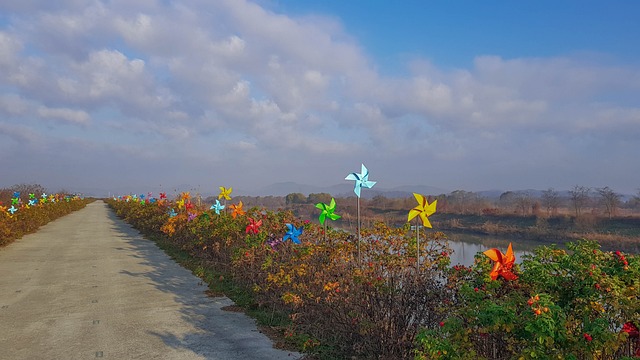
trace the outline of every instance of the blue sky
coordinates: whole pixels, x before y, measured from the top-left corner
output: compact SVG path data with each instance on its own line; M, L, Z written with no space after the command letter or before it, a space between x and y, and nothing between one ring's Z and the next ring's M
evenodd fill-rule
M53 188L135 191L187 185L215 192L219 185L250 191L272 183L289 181L321 186L338 184L365 162L378 186L428 185L450 190L568 189L573 186L610 187L619 192L634 193L640 184L637 156L640 143L640 51L636 45L640 27L640 4L629 1L552 1L518 2L496 1L357 1L233 0L135 1L64 0L55 2L33 0L0 4L0 186L34 182Z

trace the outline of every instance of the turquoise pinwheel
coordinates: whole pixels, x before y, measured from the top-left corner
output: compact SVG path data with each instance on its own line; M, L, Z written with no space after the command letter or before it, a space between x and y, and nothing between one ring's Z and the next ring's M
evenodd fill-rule
M19 210L12 205L11 208L8 209L8 213L9 211L12 215L16 213L14 212L18 212L16 211Z
M287 223L286 225L288 229L286 233L283 238L283 242L289 239L294 243L297 244L301 244L301 242L298 237L300 235L303 233L303 226L296 228L293 224Z
M225 205L222 205L219 200L216 199L215 205L214 203L210 208L212 210L214 210L217 215L220 215L220 211L224 209L225 207Z
M376 182L368 180L369 172L363 163L361 169L361 173L352 173L347 176L344 180L354 180L355 184L354 191L357 196L357 221L358 241L357 245L358 253L358 261L360 264L361 258L361 253L360 249L361 235L360 210L360 198L361 188L365 187L368 188L372 188L376 183Z
M28 201L29 206L35 206L36 204L36 200L34 199L32 199Z
M347 176L344 180L354 180L355 182L354 191L358 198L360 198L361 190L363 187L367 188L371 188L377 183L374 181L369 181L368 179L369 173L367 169L363 163L361 166L361 173L352 173Z
M324 225L326 218L328 218L334 221L342 217L339 215L334 213L336 205L335 199L333 198L332 198L329 205L323 203L319 203L315 205L315 207L321 210L321 214L319 216L319 220L320 224Z
M168 213L170 218L177 216L177 215L176 211L172 208L171 208Z

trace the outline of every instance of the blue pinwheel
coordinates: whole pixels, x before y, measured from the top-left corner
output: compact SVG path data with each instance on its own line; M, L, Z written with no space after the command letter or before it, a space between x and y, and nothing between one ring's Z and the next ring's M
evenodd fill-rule
M368 179L369 173L367 169L363 163L361 166L361 173L352 173L347 176L344 180L354 180L355 182L354 191L358 198L360 198L361 190L363 187L367 188L371 188L377 183L374 181L369 181Z
M220 211L224 209L225 207L225 205L222 205L219 200L216 199L215 205L214 203L210 208L212 210L214 210L217 215L220 215Z
M286 233L283 238L283 242L289 239L294 243L297 244L301 244L300 240L297 237L303 233L303 226L296 228L293 224L287 223L286 225L288 229Z
M17 191L13 193L13 197L18 198L20 197L20 192L17 192Z

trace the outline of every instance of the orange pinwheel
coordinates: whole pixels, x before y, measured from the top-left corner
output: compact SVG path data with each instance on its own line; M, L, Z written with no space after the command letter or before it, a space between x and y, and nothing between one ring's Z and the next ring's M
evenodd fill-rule
M510 242L506 254L502 254L498 249L493 248L485 251L484 254L494 261L495 263L491 272L490 276L492 280L496 280L500 276L507 280L514 280L518 278L518 276L512 272L512 268L515 262L515 256L512 249L512 245Z
M242 201L240 201L237 205L235 204L230 205L229 207L233 210L232 215L232 216L234 219L239 215L244 215L245 213L246 212L242 209L243 205Z

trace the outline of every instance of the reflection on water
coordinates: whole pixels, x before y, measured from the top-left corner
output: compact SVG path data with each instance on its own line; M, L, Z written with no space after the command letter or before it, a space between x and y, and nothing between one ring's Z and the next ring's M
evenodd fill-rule
M488 236L460 233L447 233L447 237L449 241L449 246L454 250L450 257L452 266L458 264L469 266L473 264L475 255L488 249L492 248L496 248L505 253L507 249L509 242L511 242L516 258L516 262L520 264L523 255L531 253L535 247L548 244L539 243L528 241L502 239Z

